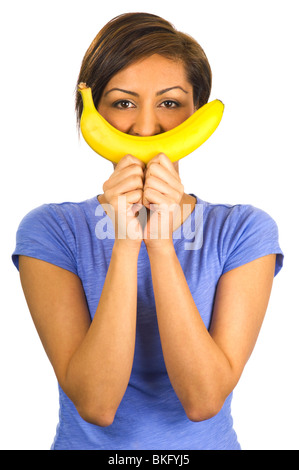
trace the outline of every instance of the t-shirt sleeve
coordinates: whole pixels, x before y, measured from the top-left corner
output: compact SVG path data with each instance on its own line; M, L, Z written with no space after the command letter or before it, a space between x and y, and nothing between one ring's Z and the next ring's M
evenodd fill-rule
M72 233L65 220L55 209L52 204L45 204L29 212L22 220L18 228L16 236L16 247L12 255L12 260L17 269L19 269L19 255L23 255L39 259L48 262L77 274L77 266L75 252L75 242Z
M258 258L271 254L276 254L275 277L282 268L284 256L279 244L278 228L276 223L270 215L260 209L247 205L235 206L226 221L226 228L223 240L223 246L224 264L222 274L230 270L252 261Z

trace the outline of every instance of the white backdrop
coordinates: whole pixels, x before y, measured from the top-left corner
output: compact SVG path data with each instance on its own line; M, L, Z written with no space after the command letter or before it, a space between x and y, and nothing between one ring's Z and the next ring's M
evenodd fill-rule
M0 398L1 410L0 449L50 449L58 419L58 396L56 379L35 330L20 286L18 274L11 261L17 227L22 217L33 208L47 202L81 201L102 192L102 184L112 171L112 164L98 156L82 141L78 142L74 111L74 90L82 58L88 46L101 27L114 16L128 11L146 11L165 17L179 29L192 35L203 47L209 59L213 73L212 99L219 98L225 103L225 113L220 126L208 142L180 162L180 174L186 190L210 202L232 203L250 203L267 211L278 222L281 246L285 254L284 268L275 280L267 315L254 352L234 393L233 408L234 423L243 449L299 449L298 413L298 268L299 260L297 244L298 232L298 113L299 103L298 42L298 2L290 0L216 0L172 2L134 0L106 2L98 0L27 0L2 3L1 12L1 136L0 147L2 167L1 174L1 316L0 339L1 377Z

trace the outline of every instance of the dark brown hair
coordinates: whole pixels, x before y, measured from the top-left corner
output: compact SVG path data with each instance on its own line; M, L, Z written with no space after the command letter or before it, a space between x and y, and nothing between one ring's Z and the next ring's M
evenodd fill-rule
M185 66L187 77L193 87L194 103L197 108L208 102L210 94L212 79L211 69L207 58L201 46L190 36L175 29L171 23L156 15L145 13L126 13L116 17L107 23L99 32L87 50L83 59L77 83L84 82L91 88L94 102L97 108L104 89L111 78L123 68L143 58L156 54L175 60L182 60ZM78 126L79 126L82 109L82 99L80 94L77 90L75 104Z

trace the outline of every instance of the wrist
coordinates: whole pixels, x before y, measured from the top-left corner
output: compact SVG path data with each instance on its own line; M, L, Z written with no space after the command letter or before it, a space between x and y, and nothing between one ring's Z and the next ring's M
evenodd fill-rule
M157 256L159 257L162 256L170 256L174 254L176 254L172 239L170 240L166 239L164 240L152 240L148 243L149 242L145 243L147 251L149 258Z
M140 249L142 241L143 240L122 239L115 239L113 247L113 252L118 253L129 253L129 254L138 256Z

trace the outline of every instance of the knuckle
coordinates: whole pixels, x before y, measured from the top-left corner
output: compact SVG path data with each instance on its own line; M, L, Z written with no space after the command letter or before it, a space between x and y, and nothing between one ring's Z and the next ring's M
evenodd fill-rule
M183 192L177 192L176 195L175 200L176 198L176 203L179 204L182 198Z
M142 187L143 185L143 181L140 175L134 175L133 180L133 181L137 188L138 187Z
M158 168L159 170L160 164L156 162L155 162L151 163L151 164L148 169L148 174L152 174L157 171Z
M104 192L107 190L108 182L108 180L106 180L103 184L102 188Z
M114 195L114 197L113 195L109 201L110 205L115 208L117 208L117 204L118 200L117 196Z
M105 197L108 202L112 199L113 196L111 190L106 190L105 193Z
M129 165L135 164L135 165L140 167L144 166L144 163L142 161L131 154L128 154L124 156L126 157L122 157L126 160L126 163L131 164Z
M165 153L161 153L158 155L160 162L165 162L163 163L170 162L170 160L166 154Z
M134 155L129 154L127 160L130 165L135 164L137 164L137 160L136 157L132 156Z
M121 168L125 168L131 165L135 162L134 158L131 154L127 154L123 157L122 157L118 163L121 167Z
M140 165L136 165L134 169L134 170L138 176L143 178L144 173L142 167Z
M147 188L153 184L153 178L152 176L148 176L147 174L147 176L144 187Z
M145 197L150 197L151 193L152 193L151 188L147 187L144 189L144 193Z
M159 159L166 161L164 160L168 160L168 158L165 153L161 152L158 156L161 158Z

